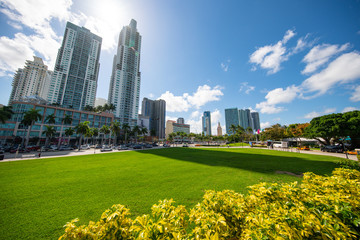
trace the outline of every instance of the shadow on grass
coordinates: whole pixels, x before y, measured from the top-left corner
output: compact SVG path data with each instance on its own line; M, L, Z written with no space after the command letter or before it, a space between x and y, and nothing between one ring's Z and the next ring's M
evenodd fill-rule
M275 173L275 171L285 171L298 174L306 172L312 172L323 175L330 175L333 169L338 166L335 164L336 158L324 156L274 151L253 149L233 149L229 150L219 149L206 149L184 148L169 148L165 149L159 149L140 151L138 153L155 155L168 158L212 166L217 166L235 168L263 173Z

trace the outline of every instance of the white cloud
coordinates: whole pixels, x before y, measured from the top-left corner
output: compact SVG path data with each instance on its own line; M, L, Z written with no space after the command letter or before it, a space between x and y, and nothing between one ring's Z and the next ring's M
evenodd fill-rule
M190 117L191 119L195 119L201 116L200 112L199 111L195 111L191 113Z
M270 122L261 122L260 125L261 129L263 129L267 128L271 126Z
M281 112L285 110L283 107L279 107L275 105L283 103L289 103L291 102L297 97L300 90L299 88L293 85L291 86L290 86L285 89L281 88L277 88L273 90L269 91L265 97L266 101L256 104L256 108L260 110L261 114L262 113L272 114Z
M258 48L250 57L250 63L253 63L257 65L260 65L261 68L270 70L266 73L271 74L273 74L279 71L281 63L287 60L288 60L288 56L286 54L286 48L284 45L296 34L293 30L288 30L284 36L282 40L278 41L276 44L272 45L267 45L263 47ZM252 70L257 70L253 66Z
M354 51L355 52L346 53L342 55L329 64L328 67L323 70L319 73L315 74L308 78L302 83L301 87L305 89L308 92L319 92L315 95L310 97L304 97L305 99L309 99L323 94L325 93L336 84L342 84L350 82L360 78L360 54Z
M186 98L187 98L187 94L185 94L182 96L174 96L174 94L168 91L167 91L161 95L158 99L162 99L166 101L166 108L167 112L187 112L190 107L191 107Z
M198 133L196 134L202 133L202 124L201 117L197 119L191 119L185 122L187 123L185 124L189 124L190 126L190 131L194 133Z
M192 95L185 93L181 96L175 96L172 92L167 91L160 96L159 99L163 99L166 101L166 105L167 111L172 112L187 112L190 108L194 107L197 109L209 102L214 101L219 101L221 96L223 95L222 91L220 86L216 86L212 88L206 84L202 86L199 86L196 92Z
M317 69L329 61L330 58L335 55L348 49L350 45L348 43L341 46L337 45L324 44L313 47L305 57L304 56L303 62L307 64L305 68L302 72L302 74L307 74L315 72Z
M150 98L154 98L156 96L152 93L148 93L150 94L148 95Z
M267 102L265 102L267 101L256 104L256 109L259 109L261 113L272 114L278 113L283 111L286 110L282 107L276 107L275 105L271 105Z
M314 111L312 112L311 112L305 115L304 118L309 119L316 118L314 117L318 117L322 114L321 113Z
M360 101L360 85L358 85L355 89L355 90L350 98L351 101L355 102Z
M290 86L285 89L281 88L277 88L268 92L268 93L265 97L265 98L270 105L273 105L281 103L289 103L293 101L296 97L298 92L300 91L299 88L293 85L291 86Z
M221 116L222 116L219 110L217 109L214 110L216 111L211 112L211 125L212 125L211 127L212 135L217 135L217 130L218 122L220 122Z
M309 119L313 119L313 118L328 114L333 113L336 111L336 108L328 108L321 112L313 111L305 115L304 118Z
M359 108L355 107L345 107L342 111L342 113L353 111L358 110L360 110Z
M202 106L209 102L214 101L218 101L220 100L220 96L223 96L223 92L220 90L223 89L219 86L215 86L214 88L212 88L206 84L202 86L199 86L196 92L191 96L192 95L187 95L187 99L189 103L190 104L198 109Z
M223 71L226 72L227 72L229 68L229 64L231 61L229 58L224 64L223 61L220 65Z
M255 90L255 87L253 86L248 85L248 82L242 82L240 87L239 92L242 92L243 91L247 94L251 93L250 92Z

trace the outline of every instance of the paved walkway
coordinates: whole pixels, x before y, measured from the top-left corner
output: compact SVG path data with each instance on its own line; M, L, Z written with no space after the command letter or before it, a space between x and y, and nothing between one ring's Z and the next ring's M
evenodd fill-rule
M0 162L6 162L22 160L32 160L36 159L49 158L60 157L75 156L82 155L103 154L115 152L119 152L134 151L132 150L125 150L117 151L119 150L114 150L110 152L101 152L100 149L90 149L88 150L83 150L77 151L79 150L66 151L46 152L42 152L40 158L38 156L39 152L23 153L19 153L18 155L9 153L5 153L5 158ZM338 157L342 158L346 158L346 154L340 153L321 152L320 150L316 150L306 151L304 150L298 151L295 149L285 149L287 150L277 148L273 149L261 148L259 149L264 149L272 151L281 151L294 152L298 152L306 154L312 154L330 156ZM357 160L357 155L348 155L348 158L352 160ZM251 148L248 146L240 146L238 147L229 147L232 148ZM154 149L162 149L162 147L155 147ZM199 148L210 148L211 146L207 147L196 147ZM182 145L178 145L177 147L182 147ZM211 148L216 148L215 146ZM150 149L145 149L148 150Z

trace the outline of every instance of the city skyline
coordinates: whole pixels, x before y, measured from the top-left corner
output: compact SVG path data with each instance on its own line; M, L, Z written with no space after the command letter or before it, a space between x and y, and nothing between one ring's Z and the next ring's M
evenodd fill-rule
M299 122L308 122L314 117L334 112L342 112L360 108L360 40L360 3L356 1L308 1L296 2L280 1L273 3L262 1L230 1L225 4L221 1L171 2L158 0L152 3L144 1L104 1L100 3L90 1L85 4L80 1L57 1L56 4L44 1L24 2L3 0L1 6L0 73L1 94L0 103L6 105L11 91L11 84L16 70L23 67L25 61L35 56L42 57L49 70L54 69L57 52L61 44L66 21L70 21L89 30L103 38L100 62L98 97L107 99L112 68L113 55L116 51L119 32L131 19L135 19L140 23L139 30L144 38L142 49L141 66L142 78L140 98L163 99L167 102L167 119L174 119L182 115L191 126L193 132L201 133L201 113L206 110L211 111L212 132L216 132L217 124L220 120L223 129L225 125L224 109L234 107L260 112L261 128L277 123L288 124ZM39 14L33 15L34 9L40 9Z

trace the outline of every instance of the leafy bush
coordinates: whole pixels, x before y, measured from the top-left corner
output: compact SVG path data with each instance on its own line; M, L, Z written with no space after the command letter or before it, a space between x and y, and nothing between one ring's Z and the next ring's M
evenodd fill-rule
M337 163L341 168L350 169L354 169L360 171L360 165L358 161L356 161L348 159L342 159L337 162ZM358 157L359 159L359 154Z
M310 173L305 173L301 185L297 182L280 184L274 183L261 183L251 186L246 196L230 190L217 192L213 191L206 191L202 201L193 208L188 213L184 206L174 206L174 200L164 200L153 206L151 214L142 216L132 220L128 209L121 205L115 205L110 209L104 212L97 223L91 222L86 226L75 226L77 219L65 224L65 234L60 239L330 239L359 239L360 235L360 172L352 169L339 168L334 170L332 176L321 176Z

